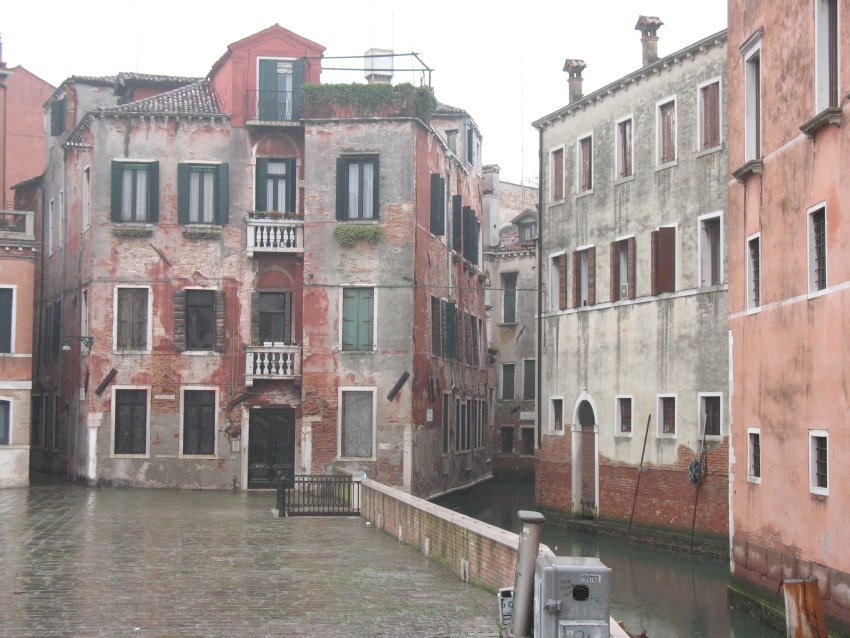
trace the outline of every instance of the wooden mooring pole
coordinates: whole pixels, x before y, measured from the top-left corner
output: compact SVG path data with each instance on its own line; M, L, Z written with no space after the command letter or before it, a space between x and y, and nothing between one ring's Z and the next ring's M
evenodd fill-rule
M803 579L787 579L783 581L786 623L786 638L828 638L827 630L817 578L812 577Z
M630 539L630 533L635 512L641 475L643 466L646 446L648 437L648 433L651 417L651 412L648 416L646 425L645 434L642 453L636 485L632 509L627 532L627 543Z

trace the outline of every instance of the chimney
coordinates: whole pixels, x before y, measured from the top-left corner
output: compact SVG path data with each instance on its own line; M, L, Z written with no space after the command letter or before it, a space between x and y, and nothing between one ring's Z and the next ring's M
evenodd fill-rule
M657 48L658 38L657 31L664 23L656 16L639 16L635 29L641 31L642 55L642 66L647 66L652 64L659 59Z
M564 66L563 71L568 73L569 97L569 103L575 102L583 97L582 88L582 72L586 67L585 61L578 59L566 59Z
M389 49L379 49L373 48L366 51L364 56L365 62L365 76L368 84L391 84L392 82L394 68L393 61L394 63L393 51Z

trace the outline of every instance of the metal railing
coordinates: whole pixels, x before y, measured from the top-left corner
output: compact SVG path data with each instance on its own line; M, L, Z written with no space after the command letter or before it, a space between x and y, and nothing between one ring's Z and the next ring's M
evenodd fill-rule
M248 218L247 223L247 253L250 258L256 252L291 253L303 253L303 222L299 221L265 218Z
M293 102L293 91L280 91L254 90L245 92L245 109L246 119L250 121L271 122L283 122L301 119L302 106Z
M246 348L246 385L251 386L256 379L266 380L277 380L297 378L301 376L301 346L276 344L265 346L251 346Z
M358 516L360 512L360 482L349 475L303 475L287 476L280 475L278 479L277 496L278 516Z

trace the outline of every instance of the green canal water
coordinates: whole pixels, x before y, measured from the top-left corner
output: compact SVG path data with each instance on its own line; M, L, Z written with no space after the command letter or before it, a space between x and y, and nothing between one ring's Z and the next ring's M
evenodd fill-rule
M611 616L624 622L628 630L635 634L645 630L649 638L777 638L783 635L742 612L730 609L727 600L727 586L729 582L729 562L700 559L660 548L622 542L614 538L592 535L547 525L544 529L542 540L558 555L596 557L612 569L611 588ZM532 482L498 479L483 483L471 489L442 498L437 501L440 505L508 530L519 532L521 527L515 513L521 509L534 510L534 491Z

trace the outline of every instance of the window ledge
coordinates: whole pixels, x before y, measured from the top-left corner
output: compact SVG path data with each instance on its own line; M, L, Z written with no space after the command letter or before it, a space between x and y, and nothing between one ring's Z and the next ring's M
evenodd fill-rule
M112 235L116 237L133 238L142 238L151 237L153 234L153 226L146 224L122 223L116 223L112 229Z
M817 132L830 124L840 128L842 111L842 107L828 107L804 123L799 127L802 132L810 138L814 139Z
M757 485L761 484L761 477L748 476L747 479L748 482L753 484L757 484Z
M548 205L552 207L564 204L566 200L564 199L566 198L563 198L559 199L551 200Z
M825 295L830 291L828 286L820 290L814 290L809 292L807 296L809 300L817 298Z
M721 143L720 145L700 150L696 153L696 157L703 157L709 155L715 154L723 149L723 145Z
M576 199L580 199L588 196L593 195L593 189L588 190L580 192L576 194Z
M216 455L196 454L191 454L181 453L177 458L184 460L217 460L220 458Z
M223 354L219 352L214 350L184 350L179 352L180 354L192 356L218 356Z
M676 440L678 436L674 433L658 433L656 438L663 439L672 440Z
M559 430L550 430L549 435L556 436L564 436L565 432L564 428Z
M518 326L518 322L499 322L497 325L500 327L514 327Z
M761 175L763 168L763 161L760 159L750 159L738 168L733 171L732 175L738 182L742 183L746 181L749 176L754 175Z
M825 500L824 496L825 497L829 495L829 491L828 488L823 488L810 486L810 492L811 496L817 499L821 499Z
M747 315L751 315L760 313L761 309L761 306L757 306L753 307L747 308L746 313Z
M634 181L635 177L633 173L632 175L625 176L618 178L614 181L614 186L616 186L628 183Z
M633 433L631 432L615 432L615 437L618 438L629 439L633 438Z
M372 355L376 353L376 350L372 349L368 350L344 350L340 349L340 354L353 355Z
M149 355L153 352L150 350L113 350L113 354L118 355Z
M656 165L655 170L656 172L665 170L678 165L678 158L671 161L663 164Z

